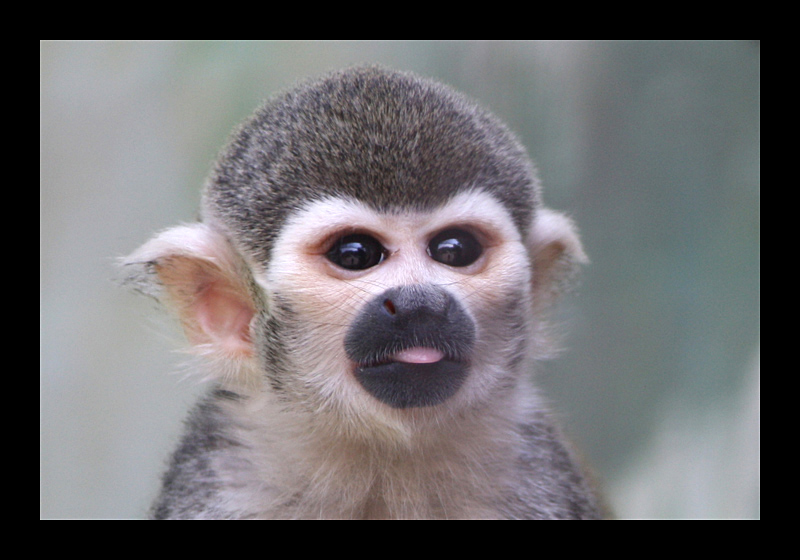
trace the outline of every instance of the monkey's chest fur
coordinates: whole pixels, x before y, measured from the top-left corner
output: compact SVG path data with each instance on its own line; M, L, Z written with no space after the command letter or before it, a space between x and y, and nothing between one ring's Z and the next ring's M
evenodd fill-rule
M187 422L187 431L164 478L163 489L150 514L156 519L595 519L601 514L579 470L547 419L540 415L510 430L504 426L504 442L493 440L486 426L463 425L464 434L450 433L448 438L392 449L378 449L354 442L328 446L309 437L303 446L298 446L291 428L273 430L273 437L265 438L258 424L251 421L252 408L229 393L216 390L197 406ZM232 419L236 416L248 417L242 424ZM460 445L467 440L474 445Z

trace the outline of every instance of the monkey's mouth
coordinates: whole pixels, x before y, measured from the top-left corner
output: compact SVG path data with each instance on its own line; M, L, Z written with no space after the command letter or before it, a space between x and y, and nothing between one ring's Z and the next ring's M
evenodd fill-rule
M354 376L366 391L380 401L394 408L424 407L438 405L453 396L462 385L470 370L466 359L471 355L475 337L475 325L458 301L442 287L431 285L410 285L391 288L367 302L351 325L345 338L345 352L355 365Z
M380 359L357 364L355 371L355 377L372 396L394 408L404 408L434 406L443 402L455 394L467 376L468 368L466 362L449 355L438 349L426 347L414 347L390 354Z
M394 363L404 364L408 366L423 365L430 365L445 361L458 363L462 363L466 361L459 353L455 354L433 346L412 346L414 347L404 348L399 350L390 348L384 350L362 360L356 362L357 367L362 368L369 368L386 365Z
M435 348L427 347L412 347L392 354L383 360L383 363L396 362L411 364L429 364L439 362L447 357L444 352ZM373 365L379 365L377 363Z

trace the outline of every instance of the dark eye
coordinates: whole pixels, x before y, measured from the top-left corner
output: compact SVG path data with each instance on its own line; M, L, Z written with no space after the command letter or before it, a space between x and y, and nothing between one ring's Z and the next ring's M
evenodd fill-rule
M434 260L447 265L457 267L462 267L467 266L475 262L480 256L482 252L482 247L476 238L470 233L466 231L458 229L450 229L441 232L434 237L429 244L428 249L428 253Z
M386 250L375 238L365 234L354 234L341 237L327 253L326 257L339 267L350 270L363 270L374 266L380 263L386 254Z

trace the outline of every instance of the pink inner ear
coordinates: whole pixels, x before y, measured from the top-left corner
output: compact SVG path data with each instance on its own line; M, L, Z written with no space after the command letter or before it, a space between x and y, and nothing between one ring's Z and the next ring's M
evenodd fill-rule
M201 292L194 304L194 310L197 321L200 327L214 345L224 353L246 357L251 357L253 353L252 343L250 335L250 323L254 314L252 307L239 293L218 281L212 283Z

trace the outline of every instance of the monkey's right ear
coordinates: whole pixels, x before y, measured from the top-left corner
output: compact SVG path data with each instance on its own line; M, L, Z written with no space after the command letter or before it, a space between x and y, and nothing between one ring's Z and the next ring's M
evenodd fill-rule
M124 283L132 286L138 291L154 297L176 312L192 345L193 349L216 360L223 360L225 366L242 365L242 361L250 361L254 354L251 332L251 324L256 308L250 288L244 279L249 277L242 260L224 237L204 224L200 223L165 230L121 262L125 275ZM224 374L230 373L230 367L225 367Z
M535 306L539 309L545 308L556 300L560 294L567 290L575 276L580 265L588 263L588 259L583 249L574 223L565 215L546 208L539 208L534 225L529 235L528 246L533 264L533 289Z

